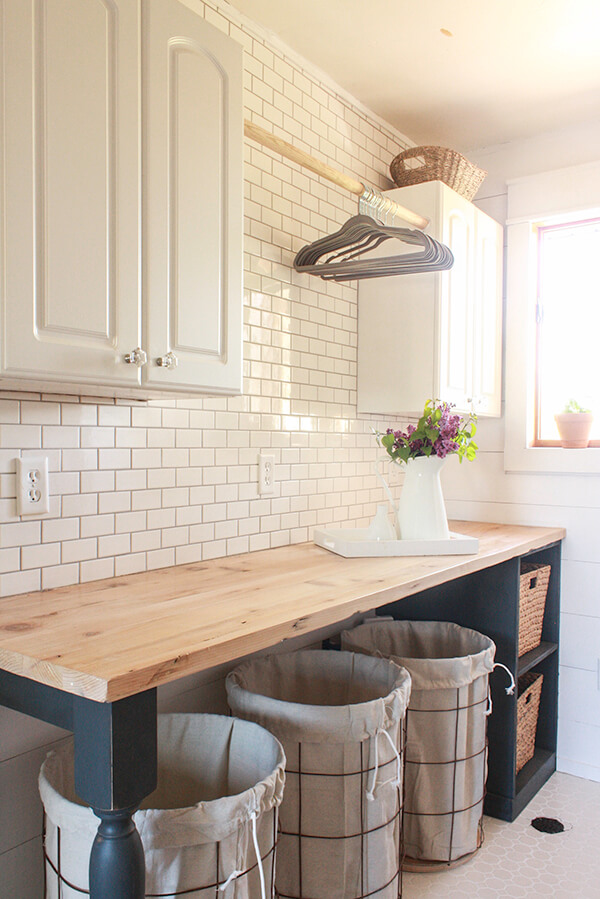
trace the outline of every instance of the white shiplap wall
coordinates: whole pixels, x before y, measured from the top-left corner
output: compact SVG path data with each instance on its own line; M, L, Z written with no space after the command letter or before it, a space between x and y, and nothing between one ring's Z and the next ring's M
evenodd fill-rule
M563 553L558 766L564 771L600 782L600 474L527 474L505 473L503 464L504 432L503 421L480 421L480 442L483 448L476 463L468 470L457 466L444 484L449 514L458 517L515 523L564 526L567 532ZM571 166L584 165L600 159L600 123L586 123L567 131L549 133L530 139L470 152L469 157L490 172L477 195L477 204L500 222L505 222L507 205L506 180Z
M0 396L0 596L52 587L307 540L315 525L341 521L358 527L368 522L382 496L371 469L377 453L368 418L356 418L357 289L295 274L291 263L299 247L337 228L357 210L356 198L253 143L245 142L244 396L232 399L198 399L132 404L13 393ZM343 171L385 189L389 162L407 141L285 51L265 41L257 28L237 17L226 4L213 5L189 0L189 5L242 44L245 50L245 116ZM37 796L37 771L48 747L65 736L61 731L0 708L0 897L38 899L41 895L41 810ZM15 508L15 458L26 449L41 449L50 455L51 512L43 520L20 521ZM161 694L161 708L222 709L222 672L181 682ZM273 452L276 462L276 496L257 496L257 452Z

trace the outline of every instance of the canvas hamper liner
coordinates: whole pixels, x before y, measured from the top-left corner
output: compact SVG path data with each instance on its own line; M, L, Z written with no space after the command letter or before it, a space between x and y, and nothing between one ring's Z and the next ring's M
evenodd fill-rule
M447 863L455 861L477 850L481 842L481 824L487 767L487 733L488 679L494 664L495 646L491 639L475 631L446 622L382 621L366 623L342 634L342 648L391 659L409 670L412 680L412 691L406 719L404 842L407 859Z
M397 899L401 894L401 799L403 723L410 692L410 674L388 661L346 652L308 650L271 656L244 663L228 675L226 683L229 703L235 715L253 720L272 731L282 743L286 754L286 790L280 813L280 833L277 861L276 888L278 899Z
M134 817L146 855L146 897L221 897L225 899L272 899L278 810L283 795L285 757L281 746L271 734L249 722L217 715L199 714L177 714L158 717L159 759L158 786ZM46 899L78 899L89 893L88 863L99 820L76 796L73 781L73 742L48 755L40 771L39 786L45 814ZM262 862L257 862L257 847Z

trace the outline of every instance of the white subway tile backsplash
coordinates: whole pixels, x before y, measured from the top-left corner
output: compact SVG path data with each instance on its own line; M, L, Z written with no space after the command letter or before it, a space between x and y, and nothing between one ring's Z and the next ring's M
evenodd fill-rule
M0 596L5 596L24 593L34 591L41 589L41 574L39 569L33 569L14 572L0 575Z
M151 551L146 554L146 566L148 570L172 566L175 564L175 550L172 548Z
M74 517L73 518L51 519L45 520L41 523L42 531L42 542L67 541L75 539L79 536L80 522L80 518Z
M117 513L115 517L115 533L130 533L134 531L145 530L147 519L147 513L144 511L129 512Z
M9 572L13 572L19 569L20 563L20 550L17 546L9 548L0 549L0 574Z
M49 425L57 425L61 423L61 408L59 404L47 402L42 403L30 401L23 401L21 404L21 415L20 420L22 424Z
M62 562L66 564L73 562L96 558L98 554L98 546L97 539L92 538L81 539L63 542L62 547Z
M147 473L147 485L149 489L175 486L179 472L175 469L161 468L163 469L150 469Z
M95 405L90 405L86 403L63 403L61 406L61 424L65 425L88 426L96 426L98 418L98 407Z
M115 429L111 427L86 427L81 427L81 446L97 449L102 448L111 448L115 446Z
M98 499L98 512L101 514L116 512L123 512L131 510L131 493L127 491L100 493Z
M162 508L162 492L159 488L152 490L144 490L134 491L131 496L131 509L132 511Z
M115 489L118 491L128 491L141 490L145 489L147 485L148 473L145 469L141 468L133 470L126 469L115 472Z
M132 534L128 533L118 534L119 535L104 536L98 537L98 556L100 557L121 555L130 552L131 548Z
M189 543L189 544L176 547L175 550L175 565L188 564L202 560L202 543Z
M112 471L85 471L81 473L81 488L82 492L97 492L101 493L114 491L115 487L115 473Z
M8 547L40 544L41 521L37 520L35 521L18 521L4 524L0 524L0 547L4 548Z
M98 495L93 493L88 494L80 493L71 495L64 495L62 498L62 515L66 517L89 516L95 516L98 512Z
M100 448L99 453L98 467L102 470L107 469L107 470L130 469L132 459L130 450L122 448Z
M0 423L19 423L20 419L20 403L16 400L0 399Z
M176 518L176 509L163 509L161 510L150 510L146 513L147 517L147 529L174 527Z
M94 471L98 469L98 454L96 449L63 449L62 456L62 472L73 471L78 472L88 470Z
M82 517L81 521L80 531L82 538L113 534L115 530L115 519L113 514L105 514Z
M203 514L202 506L187 506L176 508L176 525L184 525L197 524L201 522Z
M129 406L108 405L98 407L98 425L110 427L127 427L131 424L132 410Z
M42 444L43 448L64 448L71 447L75 448L80 446L80 429L72 426L62 426L42 425Z
M131 538L131 551L135 553L158 549L161 547L161 530L146 530L140 532L132 533Z
M42 445L42 428L36 425L18 424L0 424L0 447L16 449L19 448L40 448Z
M29 546L24 546L21 551L21 568L24 569L40 568L48 566L57 565L61 562L61 544L58 543Z
M129 554L115 557L115 576L127 575L147 570L147 560L146 553L138 553L134 554Z
M44 590L67 586L80 582L80 566L76 563L64 564L43 568L41 572L42 579L41 586Z
M102 558L80 562L80 580L82 583L106 578L110 578L114 576L115 569L114 558Z

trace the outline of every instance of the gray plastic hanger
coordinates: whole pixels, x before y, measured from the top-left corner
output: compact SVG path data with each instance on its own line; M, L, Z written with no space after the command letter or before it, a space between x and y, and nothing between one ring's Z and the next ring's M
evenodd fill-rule
M356 215L349 219L339 230L304 247L298 253L294 261L294 268L299 271L320 276L324 280L344 281L450 269L455 261L450 249L423 232L405 228L385 226L366 215ZM394 238L405 243L422 247L421 252L400 254L382 257L362 258L363 254L378 247L382 242ZM320 261L324 256L328 257L324 261Z

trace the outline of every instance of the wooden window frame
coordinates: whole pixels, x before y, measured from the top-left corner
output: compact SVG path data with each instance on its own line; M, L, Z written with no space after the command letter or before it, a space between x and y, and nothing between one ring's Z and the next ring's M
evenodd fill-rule
M589 224L600 223L600 217L594 217L583 219L571 220L549 225L540 224L536 226L537 257L536 262L537 276L536 317L535 340L535 368L533 406L533 438L530 447L561 447L560 439L550 440L544 439L540 436L541 426L541 392L540 363L542 340L543 317L537 313L540 305L541 265L541 241L544 233L563 229L567 227L582 226ZM588 447L600 447L600 439L589 441Z

